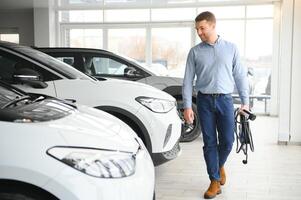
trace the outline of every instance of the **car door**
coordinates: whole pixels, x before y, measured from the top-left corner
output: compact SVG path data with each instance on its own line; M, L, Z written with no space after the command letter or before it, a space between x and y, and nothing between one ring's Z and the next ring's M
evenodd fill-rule
M16 53L6 51L0 49L0 79L21 89L27 92L45 94L51 96L56 96L56 93L53 81L61 78L52 72L48 71L46 67L34 61ZM41 82L46 83L46 87L42 88L34 88L29 84L16 81L14 76L16 72L20 71L29 70L34 72L41 78Z
M65 99L74 100L78 103L86 105L93 107L97 106L102 105L102 101L106 99L108 95L105 95L111 91L103 91L101 86L100 88L99 86L98 81L89 80L73 79L61 79L59 80L54 81L54 84L56 89L57 97L61 99Z

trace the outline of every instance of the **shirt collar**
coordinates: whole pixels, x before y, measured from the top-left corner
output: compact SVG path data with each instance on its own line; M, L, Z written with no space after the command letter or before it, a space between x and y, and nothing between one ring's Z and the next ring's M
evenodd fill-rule
M206 42L202 42L202 43L210 46L214 46L220 43L221 39L220 35L217 35L218 37L214 44L211 44Z

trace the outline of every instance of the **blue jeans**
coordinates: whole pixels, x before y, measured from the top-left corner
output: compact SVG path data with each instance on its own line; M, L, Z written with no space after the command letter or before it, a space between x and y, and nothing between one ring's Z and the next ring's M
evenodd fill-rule
M233 145L234 139L234 109L233 102L231 94L227 94L218 96L214 96L205 94L199 92L197 98L197 107L198 113L200 117L200 121L203 137L204 146L203 147L203 151L208 173L210 180L220 180L219 168L224 166L228 156L230 153Z

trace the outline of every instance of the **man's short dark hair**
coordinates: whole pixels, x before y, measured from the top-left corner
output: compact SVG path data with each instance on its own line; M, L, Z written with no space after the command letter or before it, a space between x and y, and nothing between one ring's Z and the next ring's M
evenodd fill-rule
M213 13L209 12L210 11L206 11L201 13L195 18L195 22L197 22L205 20L208 22L214 23L214 24L216 23L216 19Z

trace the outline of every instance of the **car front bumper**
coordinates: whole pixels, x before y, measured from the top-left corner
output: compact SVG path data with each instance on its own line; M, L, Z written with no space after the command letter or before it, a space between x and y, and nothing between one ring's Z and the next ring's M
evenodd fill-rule
M87 175L72 168L68 166L64 167L62 171L54 178L43 187L59 199L78 200L98 200L105 199L132 200L152 200L154 191L154 169L152 161L146 149L144 150L140 150L136 157L136 169L134 174L128 177L120 178L107 179L103 178L98 178Z
M179 156L181 152L181 148L179 144L179 140L170 151L160 153L156 153L152 154L153 161L155 165L156 166L160 165L173 159L174 159Z
M152 146L152 154L158 153L162 153L166 152L171 151L178 142L181 135L182 122L181 121L178 114L177 108L175 107L170 111L166 113L156 113L151 111L145 107L142 106L139 110L137 114L139 119L144 119L140 121L142 121L148 132L151 140Z

